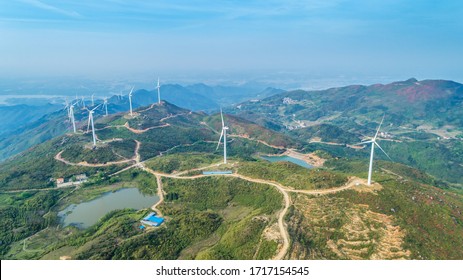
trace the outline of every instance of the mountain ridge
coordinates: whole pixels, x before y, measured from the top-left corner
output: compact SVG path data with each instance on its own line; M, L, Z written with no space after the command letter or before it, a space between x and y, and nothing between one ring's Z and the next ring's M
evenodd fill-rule
M0 253L3 258L27 259L69 257L75 259L272 259L460 259L462 253L452 248L463 244L463 221L461 193L455 189L447 188L423 172L397 163L375 159L374 184L366 186L367 159L336 155L335 151L281 134L235 116L225 114L225 123L229 127L227 140L228 164L222 163L222 151L217 143L222 122L220 114L209 115L188 110L163 101L135 109L133 113L121 112L96 118L95 127L98 143L92 148L91 134L82 123L77 134L69 133L49 140L0 164L0 195L6 205L0 207ZM153 208L138 211L127 209L110 212L87 230L70 225L62 228L58 213L70 205L86 201L128 186L136 187L145 192L163 197ZM289 162L272 163L260 159L260 155L279 155L283 153L305 159L317 159L318 163L311 170ZM152 210L165 218L165 225L155 229L139 230L139 221ZM76 185L56 186L58 178L69 180L78 176L87 180ZM231 170L229 175L206 175L202 171ZM323 136L330 127L326 125L317 136ZM34 251L24 249L27 245L37 247ZM342 137L356 137L346 134Z
M70 126L69 122L63 125L56 120L52 121L53 118L57 118L61 111L60 121L65 122L64 111L55 104L45 104L38 107L25 107L27 105L0 106L0 123L4 124L4 128L0 137L0 161L16 154L34 145L58 135L63 134ZM185 108L195 111L217 111L220 106L224 102L232 102L241 101L249 98L254 95L255 87L248 88L236 86L209 86L205 84L197 84L184 86L177 84L166 84L161 86L161 99ZM148 105L157 102L157 90L138 89L133 92L132 104L134 109ZM129 110L129 103L127 94L121 95L114 95L108 98L109 103L107 108L109 113L123 112ZM282 90L268 88L256 95L267 96L273 92ZM16 119L18 115L22 117L14 124L10 124L13 115ZM82 107L81 102L75 106L76 113L79 113ZM102 103L102 99L97 99L96 104ZM26 108L17 113L18 108ZM35 111L28 110L28 108L35 108ZM238 97L232 96L238 92ZM53 122L47 125L48 120ZM87 107L90 102L86 100ZM103 112L101 107L98 112ZM40 134L40 138L35 136Z

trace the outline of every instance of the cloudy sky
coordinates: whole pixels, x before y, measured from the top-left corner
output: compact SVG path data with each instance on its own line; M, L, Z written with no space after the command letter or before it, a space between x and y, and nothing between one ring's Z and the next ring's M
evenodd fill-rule
M161 0L154 1L92 0L0 0L0 76L38 75L103 77L146 74L153 75L186 75L233 74L238 75L284 73L328 77L345 76L360 77L437 78L452 79L463 82L463 1L357 0L317 0L309 1L249 0L245 1Z

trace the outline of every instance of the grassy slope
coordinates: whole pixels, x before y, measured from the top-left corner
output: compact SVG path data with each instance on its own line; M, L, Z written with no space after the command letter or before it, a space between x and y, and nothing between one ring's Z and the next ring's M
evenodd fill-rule
M308 169L289 162L279 162L271 163L261 160L254 162L244 162L240 163L237 169L239 173L250 177L274 181L278 182L286 186L298 189L316 189L331 188L343 185L347 180L347 176L325 169Z
M270 258L277 248L274 241L262 238L262 231L273 222L270 214L281 207L281 198L274 190L239 180L227 178L208 178L194 181L165 180L168 202L162 206L163 213L169 217L168 226L143 234L137 229L137 220L146 213L123 210L110 213L96 225L83 233L70 238L64 236L62 242L46 248L70 248L73 257L80 258L208 258L233 259ZM328 246L327 240L339 241L347 236L351 215L357 215L370 230L369 239L377 240L384 233L374 219L378 215L385 215L392 220L391 226L399 225L404 232L403 249L411 251L410 258L462 258L457 251L451 249L452 243L460 246L462 233L461 196L451 191L443 191L423 184L433 184L442 187L438 181L413 170L405 172L403 166L377 162L377 167L384 167L405 178L397 181L394 176L379 172L375 173L375 179L383 184L384 189L374 194L348 191L320 199L311 197L315 209L298 208L307 203L301 203L293 207L288 218L291 225L290 232L294 241L291 252L303 258L339 258ZM0 166L0 181L5 189L49 186L48 179L52 176L66 176L84 172L91 176L98 170L103 172L92 178L92 183L102 186L111 180L132 181L141 180L148 191L154 191L149 179L144 175L122 174L120 178L106 178L107 174L118 168L94 169L66 166L54 160L53 156L65 146L83 141L88 142L87 136L57 138L33 149L30 154L24 154ZM242 163L240 172L252 177L276 180L296 188L324 188L345 183L346 176L355 174L365 177L366 162L341 159L326 163L338 171L322 170L308 171L292 164L247 162ZM183 119L179 120L183 127L170 127L151 130L144 134L131 134L125 129L105 129L98 134L103 140L123 135L143 142L140 152L145 160L178 145L171 153L181 153L195 151L197 146L188 146L194 142L209 153L214 150L214 144L201 142L206 139L215 139L217 135L205 126L198 130L192 123L198 124L202 117L194 115L193 120ZM200 159L195 155L181 155L182 162L170 155L154 159L149 164L167 172L201 166L218 159L219 154ZM279 150L248 140L235 138L229 140L230 155L245 161L254 161L251 155L255 152L275 153ZM43 211L48 212L51 206L23 220L24 224L13 225L12 233L20 233L9 242L19 240L43 228L54 219L47 220ZM254 124L240 123L234 133L248 135L275 145L290 145L293 140L263 129L257 129ZM4 195L2 199L20 208L11 210L7 207L1 209L7 223L16 215L22 215L21 209L28 199L35 199L36 193L32 197L23 198L13 195ZM358 245L359 257L367 258L375 255L377 248L370 243ZM358 153L341 147L334 147L339 155L344 156ZM206 120L216 128L220 122L216 115ZM312 218L313 212L326 220L321 224ZM332 146L308 145L307 150L325 146L329 152ZM30 225L38 221L31 231L23 231L25 225ZM294 201L305 201L303 197L294 196ZM362 205L368 205L368 209L378 214L372 215ZM453 151L460 152L460 146L453 146ZM118 152L129 154L129 150L122 149ZM238 234L244 234L247 238L238 238ZM235 118L230 118L230 123L237 122ZM34 258L41 254L33 253Z
M450 190L445 190L428 185L434 182L434 179L419 171L395 164L387 163L380 166L398 174L394 175L383 172L375 172L374 179L382 185L383 189L372 192L361 192L350 190L327 196L315 197L300 195L293 197L295 204L287 217L293 242L291 249L293 258L323 259L354 258L373 258L378 255L385 258L438 259L463 259L462 251L451 249L463 246L463 215L461 210L463 206L463 196L457 192ZM400 234L396 234L400 241L390 248L387 243L379 243L392 232L395 226L400 227ZM355 161L344 164L344 170L350 174L355 173L359 165ZM345 256L334 253L331 241L338 244L337 248L345 252ZM360 236L353 229L364 232L365 237ZM405 256L398 253L407 251L411 253ZM380 252L386 248L389 252ZM391 229L389 233L386 229Z
M217 231L219 238L215 244L198 252L196 257L203 259L253 259L264 229L273 219L271 215L281 207L281 195L270 187L231 178L216 178L210 177L197 180L193 183L179 180L167 180L166 189L168 193L177 193L178 197L173 206L177 203L185 207L203 211L211 210L219 212L224 219ZM262 253L257 255L260 258L270 258L276 251L266 248L273 243L266 241L263 247L261 246ZM234 217L230 212L235 212L236 208L240 209L244 207L248 209L243 216ZM267 219L255 219L264 215ZM166 207L171 206L166 203Z
M191 246L214 235L220 236L217 240L207 246L183 255L183 258L193 258L197 256L219 258L252 259L259 242L263 229L268 224L268 220L259 220L255 221L253 217L272 214L281 207L281 197L276 191L268 187L231 178L205 178L192 181L177 180L169 179L164 180L166 193L178 193L178 199L172 200L161 206L162 212L168 217L166 225L155 230L144 233L137 229L138 221L146 212L142 211L138 212L124 210L112 212L103 218L99 223L83 232L65 240L57 249L67 246L67 252L76 258L91 259L174 259L179 258L183 250L187 250ZM261 258L269 258L275 253L276 247L274 242L265 241L260 245L261 251L256 257ZM242 239L242 232L248 231L249 239ZM241 217L241 210L245 210L245 216ZM204 250L208 252L205 256Z

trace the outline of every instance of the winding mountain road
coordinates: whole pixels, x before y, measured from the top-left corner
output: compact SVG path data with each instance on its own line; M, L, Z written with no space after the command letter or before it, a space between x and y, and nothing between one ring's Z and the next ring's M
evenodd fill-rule
M162 177L184 180L192 180L205 177L216 176L229 176L256 183L269 185L275 188L283 195L284 201L284 205L278 214L278 223L279 231L283 241L283 244L278 252L273 259L278 260L283 259L287 253L290 245L289 238L289 234L285 223L284 218L291 204L291 200L289 196L288 192L316 195L331 194L348 189L360 183L363 183L362 179L352 177L344 186L318 190L298 190L292 189L277 182L261 179L249 177L238 173L228 174L211 174L207 175L201 174L190 176L181 176L184 174L194 171L202 170L222 165L222 163L213 164L208 166L187 170L173 174L169 174L155 171L148 167L142 162L140 160L140 156L138 152L141 144L138 140L134 157L128 161L134 161L136 163L113 174L112 176L137 166L155 176L157 181L159 201L151 207L154 210L162 215L158 207L160 205L164 202L164 193L162 181ZM107 166L99 164L72 163L65 160L60 157L62 151L55 156L55 159L70 165L80 165L92 167ZM119 162L114 162L114 164L123 162L127 161L121 161Z
M127 121L124 125L125 128L132 132L136 134L141 134L153 129L160 128L162 128L170 126L170 124L168 123L158 126L155 126L140 130L136 129L130 127L128 122Z
M150 208L162 215L158 208L164 201L164 193L162 181L162 177L184 180L192 180L205 177L216 176L226 176L233 177L255 183L265 184L275 188L279 192L283 195L283 208L277 212L279 232L282 239L282 245L273 259L280 260L286 256L290 246L290 240L288 231L284 219L291 204L291 199L288 193L300 193L314 195L318 195L331 194L348 189L360 183L363 183L362 179L351 177L347 183L343 186L319 190L296 190L276 182L263 179L249 177L238 173L228 174L213 174L207 175L201 174L189 176L182 175L192 172L220 166L222 163L213 164L208 166L182 171L177 173L169 174L155 171L145 165L140 156L139 151L141 143L135 139L136 145L134 155L131 159L102 163L93 164L85 162L75 163L66 160L61 157L63 150L55 156L55 160L62 162L67 165L93 167L102 167L133 162L133 164L110 175L113 176L132 168L137 167L155 176L158 188L157 192L160 200ZM289 150L282 146L278 146L270 144L262 140L251 138L246 135L230 135L230 137L243 138L260 143L272 148ZM133 133L140 134L152 129L170 126L168 123L160 126L151 127L143 130L139 130L131 128L127 121L123 126L119 125L113 127L124 127ZM184 114L179 114L166 117L160 120L162 121ZM200 123L207 126L214 131L216 131L205 123ZM154 105L145 110L153 109ZM109 126L102 129L109 128Z

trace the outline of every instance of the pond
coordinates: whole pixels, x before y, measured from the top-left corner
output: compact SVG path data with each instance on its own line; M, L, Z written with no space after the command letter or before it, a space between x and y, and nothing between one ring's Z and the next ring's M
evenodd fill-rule
M262 159L272 162L276 162L283 161L291 162L298 165L309 169L313 168L313 166L300 159L288 156L261 156Z
M136 188L125 188L112 192L108 192L93 200L77 204L72 204L65 209L59 212L57 216L61 217L63 226L73 225L82 228L90 227L106 214L113 210L129 208L137 210L150 207L160 200L157 195L144 195Z

